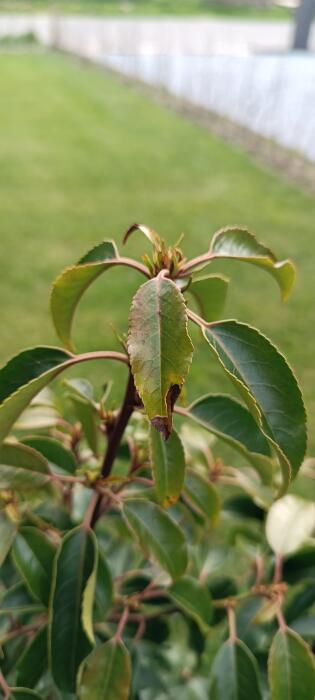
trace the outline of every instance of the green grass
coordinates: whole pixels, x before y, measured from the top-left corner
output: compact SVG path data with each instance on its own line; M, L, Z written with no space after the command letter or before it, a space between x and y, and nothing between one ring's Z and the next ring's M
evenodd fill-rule
M222 5L219 0L90 0L0 0L0 11L9 12L29 12L50 10L66 13L82 13L123 16L144 15L152 16L165 15L197 15L222 16L227 18L240 17L256 19L284 19L292 15L288 9L275 6L265 9L261 9L240 3L238 7Z
M315 372L313 342L315 321L314 292L314 238L315 200L256 165L244 154L140 95L133 88L126 88L102 72L53 54L0 55L0 158L1 257L0 262L1 327L1 362L24 347L39 343L57 343L48 312L49 285L60 269L79 258L87 248L105 237L114 237L121 249L122 234L133 221L140 221L152 226L173 243L183 230L186 234L184 246L186 252L193 255L206 250L213 231L226 224L246 224L281 257L291 256L296 262L298 271L296 288L288 305L281 305L275 282L258 269L238 263L220 265L232 280L226 316L250 322L268 334L289 357L302 382L312 423L315 418ZM92 287L82 302L75 326L75 337L79 350L118 347L114 327L120 332L125 331L131 295L141 280L134 271L112 269ZM215 366L209 351L194 333L196 357L187 390L189 396L228 388L222 374ZM139 255L141 248L140 241L130 239L126 247L126 255ZM98 365L97 376L106 378L107 367ZM119 369L116 375L121 379L123 370ZM312 449L315 444L310 429Z

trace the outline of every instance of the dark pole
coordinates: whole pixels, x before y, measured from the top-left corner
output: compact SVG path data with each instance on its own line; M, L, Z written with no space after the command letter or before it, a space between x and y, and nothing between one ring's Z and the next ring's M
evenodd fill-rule
M312 21L314 17L315 13L315 0L301 0L301 1L296 13L296 19L294 40L293 47L294 50L307 50L311 27Z

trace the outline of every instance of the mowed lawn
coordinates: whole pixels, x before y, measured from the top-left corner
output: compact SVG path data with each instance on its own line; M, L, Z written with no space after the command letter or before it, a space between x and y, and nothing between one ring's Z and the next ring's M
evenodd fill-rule
M295 260L298 272L297 285L287 305L281 305L277 287L270 277L256 268L239 263L216 265L232 278L226 315L254 324L272 338L287 355L301 380L310 417L310 451L314 450L315 398L314 335L315 320L314 279L315 201L269 172L260 168L247 156L178 116L153 104L134 89L125 87L104 72L56 55L36 53L0 54L0 225L1 363L20 349L37 344L58 344L47 309L51 281L63 267L79 258L87 249L104 238L114 238L120 247L123 233L134 220L147 223L164 235L169 242L175 242L181 232L185 232L184 250L193 255L206 251L213 231L228 224L247 225L281 257L290 256ZM75 323L75 339L79 350L118 347L117 334L125 332L131 296L142 279L134 272L115 268L99 279L83 300ZM197 357L186 386L188 398L207 392L227 389L226 380L214 363L209 350L193 331ZM140 255L142 244L148 252L148 243L133 240L127 243L125 255ZM94 376L106 380L109 367L99 363ZM124 370L119 368L115 374L122 388Z

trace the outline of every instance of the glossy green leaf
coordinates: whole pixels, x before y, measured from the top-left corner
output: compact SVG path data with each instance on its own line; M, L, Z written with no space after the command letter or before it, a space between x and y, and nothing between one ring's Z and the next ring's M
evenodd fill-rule
M141 224L133 224L127 231L123 239L123 243L125 244L130 236L133 232L138 231L142 233L152 244L155 248L159 249L161 247L162 243L161 239L159 235L155 230L145 225Z
M37 528L30 526L22 526L19 531L14 541L12 552L15 565L22 577L31 595L45 605L48 605L51 585L53 561L55 553L55 549L48 538Z
M64 538L55 559L53 585L50 607L50 662L52 674L57 687L68 692L75 692L77 671L82 661L91 650L92 645L82 620L82 608L84 592L97 564L97 545L94 533L86 531L79 527L69 532Z
M51 295L51 311L54 324L58 335L67 348L72 349L71 334L72 323L76 308L83 294L90 285L94 281L106 270L114 263L112 261L118 258L118 251L113 241L105 241L92 249L75 265L68 267L58 276L53 285Z
M133 499L127 501L124 507L124 513L127 523L139 541L140 544L147 556L152 556L170 575L173 580L177 579L185 572L187 565L187 551L184 536L181 530L171 517L158 506L152 502L139 499Z
M37 436L31 436L23 440L23 444L32 448L43 455L48 462L51 472L58 474L74 474L76 467L76 461L73 453L69 450L60 442L56 439L44 436L43 437Z
M208 394L192 403L187 411L190 417L194 419L197 423L224 440L229 444L237 448L246 453L257 453L266 456L270 456L271 452L269 443L259 428L251 413L238 401L230 396L219 394Z
M137 389L142 400L147 414L153 425L167 438L172 428L172 408L185 379L192 359L193 347L187 331L187 316L183 296L171 280L158 276L140 287L133 300L130 315L128 343L131 365Z
M184 490L187 495L193 504L212 524L216 524L220 511L220 502L218 493L213 484L204 477L197 473L191 470L187 470L184 485Z
M78 682L77 693L79 700L128 700L131 682L131 664L129 654L123 642L119 640L112 639L93 650L83 663L79 673Z
M33 491L39 488L46 488L50 486L51 477L46 459L39 453L30 447L19 443L11 443L7 442L0 446L0 489L8 489L17 490L23 493L26 491Z
M271 700L314 700L315 694L315 670L314 661L310 649L299 635L292 630L288 629L278 631L273 640L269 655L268 664L268 673L271 692Z
M211 672L210 696L211 700L244 700L262 700L262 694L259 686L258 667L255 658L251 652L243 642L239 640L232 641L228 640L223 644L215 658Z
M34 688L45 673L47 668L48 659L47 646L48 642L47 635L47 626L44 626L29 643L18 662L16 670L17 674L16 679L17 685L29 688Z
M235 399L229 396L217 394L209 394L195 401L187 410L187 415L215 435L242 453L253 465L259 472L264 482L270 483L272 477L271 450L268 441L258 426L254 418L247 408Z
M204 336L226 372L240 392L259 424L264 434L276 451L282 467L284 487L288 484L290 477L296 475L303 459L306 447L306 419L305 410L299 386L295 377L282 354L275 348L267 338L248 325L231 320L212 324L204 329Z
M103 554L99 552L98 564L96 582L94 605L94 618L96 622L104 622L111 608L113 599L113 585L111 572Z
M158 502L164 507L168 507L176 502L183 486L185 473L185 456L182 442L174 429L167 441L163 440L160 434L151 425L150 432L150 455L155 485L155 489Z
M61 370L71 362L72 356L68 353L58 348L43 346L24 351L9 361L0 371L0 443L4 439L19 416L36 394L40 392Z
M205 321L209 322L221 319L226 300L229 282L227 278L222 275L213 275L215 274L194 278L189 288L189 293L196 299L200 312L201 316Z
M268 512L266 523L266 536L270 546L274 552L283 555L288 555L298 550L315 531L315 504L301 498L291 495L287 495L273 503Z
M17 529L17 525L7 516L5 512L0 512L0 567L1 567L10 549L16 534Z
M295 278L295 270L294 266L290 260L278 261L270 249L258 242L255 236L246 229L235 227L220 229L213 237L209 253L212 259L217 258L230 258L251 263L266 270L274 277L280 287L283 299L287 298L294 284Z
M170 596L179 606L185 612L195 620L202 630L207 631L212 622L212 600L208 588L196 579L189 576L184 576L170 587L169 592Z

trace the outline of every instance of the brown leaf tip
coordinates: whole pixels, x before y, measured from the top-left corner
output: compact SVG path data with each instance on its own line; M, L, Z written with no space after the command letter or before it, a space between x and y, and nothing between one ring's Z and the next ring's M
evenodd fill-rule
M170 436L172 428L172 425L171 425L168 417L155 416L151 421L151 423L156 430L161 434L162 438L166 441Z

